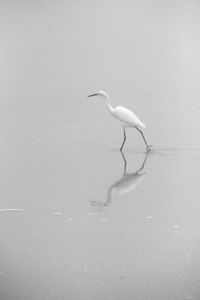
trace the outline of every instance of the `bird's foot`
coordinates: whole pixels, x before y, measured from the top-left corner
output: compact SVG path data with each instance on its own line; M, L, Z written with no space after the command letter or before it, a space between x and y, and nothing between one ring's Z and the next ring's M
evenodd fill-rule
M147 145L147 152L150 152L152 150L152 146L154 145Z

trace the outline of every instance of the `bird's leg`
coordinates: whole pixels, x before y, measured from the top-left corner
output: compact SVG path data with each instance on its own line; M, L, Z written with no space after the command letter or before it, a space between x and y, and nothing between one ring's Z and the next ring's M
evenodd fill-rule
M125 128L123 128L124 135L124 139L121 146L120 151L122 151L124 144L126 140L126 135Z
M143 133L138 127L135 127L140 133L141 134L146 146L148 152L150 149L149 145L148 145Z
M126 169L127 163L126 159L122 150L121 151L120 149L121 153L124 163L124 169L123 176L126 175Z

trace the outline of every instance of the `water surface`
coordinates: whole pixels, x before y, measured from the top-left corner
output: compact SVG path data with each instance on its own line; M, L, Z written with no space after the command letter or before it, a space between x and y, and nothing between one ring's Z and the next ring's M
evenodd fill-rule
M88 128L49 125L41 119L30 127L34 120L26 117L29 113L29 108L17 109L8 107L4 111L8 118L15 113L28 125L22 129L19 124L3 131L1 147L6 147L6 151L1 151L1 194L0 209L1 261L1 294L7 299L134 299L198 299L199 291L199 242L200 219L199 212L200 206L199 199L200 149L164 147L153 146L151 152L147 155L144 150L142 142L138 147L127 147L122 155L118 148L110 147L102 140L89 140L82 137L87 135Z

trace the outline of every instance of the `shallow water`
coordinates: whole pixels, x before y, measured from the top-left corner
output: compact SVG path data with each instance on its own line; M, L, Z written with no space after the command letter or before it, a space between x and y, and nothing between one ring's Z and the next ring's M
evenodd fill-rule
M105 140L90 140L85 138L89 129L66 125L55 127L42 118L34 124L34 114L32 109L26 107L20 108L4 108L4 116L12 118L14 114L27 125L21 129L20 124L1 131L1 148L6 147L6 151L1 151L1 191L0 214L1 258L1 294L4 299L154 299L199 299L199 257L200 206L199 197L200 152L198 148L180 148L152 146L152 150L147 156L142 143L136 147L126 147L123 154L116 148L110 147ZM53 105L52 114L56 113Z
M200 237L200 206L199 195L200 159L200 106L199 102L200 94L199 82L200 74L200 7L198 1L146 1L89 1L38 1L0 1L0 40L1 44L0 63L0 260L0 300L44 300L48 299L87 300L139 300L200 299ZM119 150L124 135L118 122L111 118L100 100L88 102L86 95L105 89L110 94L113 106L124 105L132 109L147 126L144 133L153 150L147 155L140 135L132 129L127 129L127 140L122 154Z

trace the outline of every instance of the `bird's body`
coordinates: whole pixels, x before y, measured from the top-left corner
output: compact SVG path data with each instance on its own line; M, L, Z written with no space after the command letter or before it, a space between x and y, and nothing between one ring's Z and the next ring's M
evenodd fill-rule
M133 112L125 107L121 106L117 106L114 110L114 117L120 121L122 125L122 126L127 127L136 127L136 126L142 129L146 127L146 125L142 122L140 120Z
M111 115L117 119L121 124L123 128L124 135L124 139L120 149L122 151L124 144L126 140L126 135L125 128L128 127L133 127L137 129L141 134L148 150L149 150L149 146L148 146L145 138L142 131L146 126L131 110L127 108L122 106L118 106L114 108L111 104L110 98L108 94L107 93L103 91L99 91L99 92L88 96L88 97L97 96L101 96L105 99L107 107Z

